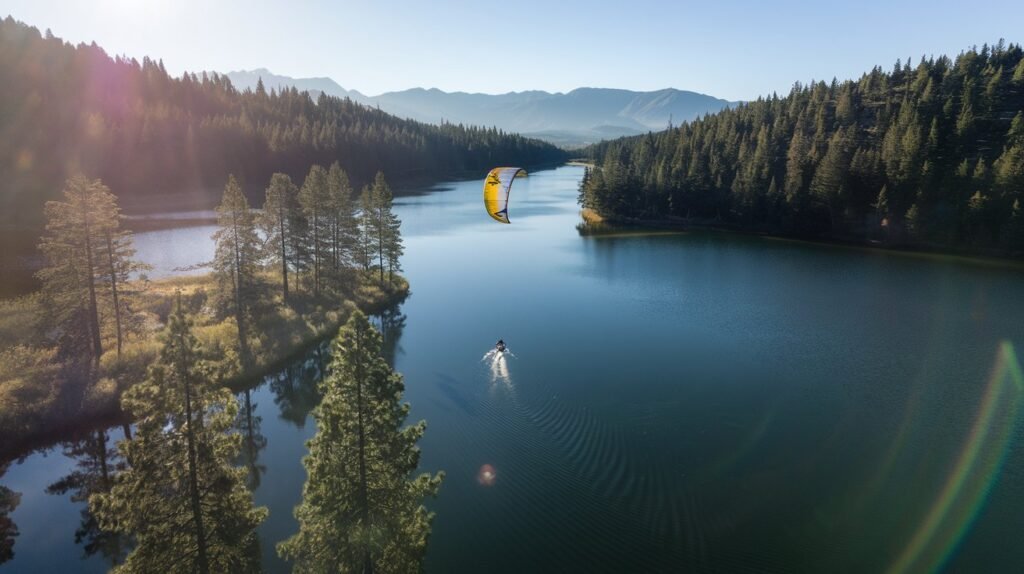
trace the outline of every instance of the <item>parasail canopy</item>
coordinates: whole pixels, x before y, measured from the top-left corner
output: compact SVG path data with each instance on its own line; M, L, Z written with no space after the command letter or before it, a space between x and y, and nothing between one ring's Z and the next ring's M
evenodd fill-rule
M508 216L508 202L511 185L516 177L526 176L526 170L516 167L498 167L493 169L488 174L484 186L484 202L487 212L493 219L506 224L510 223Z

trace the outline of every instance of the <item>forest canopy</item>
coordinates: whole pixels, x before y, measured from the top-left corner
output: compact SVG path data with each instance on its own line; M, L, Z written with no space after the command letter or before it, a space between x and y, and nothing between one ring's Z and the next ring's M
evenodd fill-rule
M224 75L186 73L177 78L168 74L161 60L112 57L94 43L75 46L9 18L0 21L0 182L0 225L40 226L43 203L58 196L63 181L75 174L101 179L126 205L134 199L187 190L202 190L213 206L230 172L235 174L251 199L257 198L273 172L282 172L298 179L313 165L339 162L357 187L372 182L377 171L385 171L394 183L437 179L473 170L485 171L497 163L538 164L564 160L564 152L549 144L490 128L446 124L438 126L401 119L345 99L322 95L316 99L293 88L269 92L260 85L253 91L238 92Z
M581 204L608 218L666 220L675 218L771 233L918 244L938 247L1020 254L1024 249L1024 53L1019 45L1000 43L966 51L955 57L922 57L916 66L899 60L888 73L878 66L855 81L797 83L785 98L774 94L663 132L604 142L584 151L599 167L587 173L581 189Z

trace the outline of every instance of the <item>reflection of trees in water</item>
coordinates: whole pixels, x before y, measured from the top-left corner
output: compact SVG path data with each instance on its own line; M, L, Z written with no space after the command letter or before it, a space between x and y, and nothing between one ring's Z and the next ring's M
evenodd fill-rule
M331 357L329 340L311 350L301 359L294 362L278 373L270 376L270 388L275 396L274 401L280 410L280 417L302 429L310 412L322 399L319 382L329 369ZM381 355L393 367L395 356L402 350L398 344L406 322L406 317L397 305L373 317L374 323L382 335Z
M280 417L300 428L304 427L307 416L321 398L317 383L325 369L326 344L320 345L305 356L303 360L296 361L275 375L271 375L270 388L275 396L274 401L280 410Z
M381 355L391 367L393 367L397 353L402 351L398 344L407 319L406 315L402 313L399 304L393 307L388 309L373 317L373 322L381 334L382 338Z
M124 533L136 541L121 569L126 572L257 572L261 565L253 560L252 549L256 540L256 527L266 518L266 508L256 508L245 482L245 471L230 464L238 456L239 442L233 431L240 405L231 392L222 386L213 369L201 358L205 352L192 332L193 324L179 301L166 326L158 361L149 368L148 376L125 393L121 404L136 421L135 438L117 445L127 464L118 474L108 493L93 493L89 498L90 507L102 528Z
M6 486L0 485L0 565L14 557L13 550L15 539L19 534L17 526L9 516L20 503L21 494L13 491ZM6 473L9 463L0 463L0 478Z
M122 562L129 549L128 541L120 534L102 530L88 507L88 499L92 494L109 492L112 487L115 473L124 469L124 463L117 451L110 443L106 430L100 429L81 439L64 443L64 455L77 461L75 469L45 489L48 494L59 495L70 494L71 501L85 505L81 511L81 522L75 533L75 543L83 545L85 558L99 553L112 565Z
M266 470L266 465L260 464L258 460L260 451L267 446L267 438L260 431L262 418L255 414L256 403L252 399L252 390L247 390L239 396L242 404L236 420L236 427L242 438L242 444L236 463L247 468L248 474L247 484L251 491L259 487L262 475Z

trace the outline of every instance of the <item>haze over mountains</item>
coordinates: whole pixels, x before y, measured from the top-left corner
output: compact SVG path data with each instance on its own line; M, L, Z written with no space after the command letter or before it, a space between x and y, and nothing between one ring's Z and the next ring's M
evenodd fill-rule
M231 72L226 75L238 90L253 89L261 77L267 90L293 86L302 91L310 91L314 97L320 92L348 98L398 116L436 124L445 122L490 126L534 137L568 147L579 146L605 139L665 129L671 120L676 124L732 106L737 103L698 93L670 88L649 92L599 88L579 88L566 93L551 93L543 91L512 92L498 95L458 92L446 92L436 89L415 88L372 96L344 88L330 78L293 78L277 75L265 69Z

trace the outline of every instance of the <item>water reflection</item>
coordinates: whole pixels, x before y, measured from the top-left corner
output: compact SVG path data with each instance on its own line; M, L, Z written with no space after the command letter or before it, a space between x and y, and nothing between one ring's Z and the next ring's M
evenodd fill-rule
M113 484L114 475L126 467L104 428L90 433L86 437L65 443L63 451L65 456L76 461L76 466L69 474L47 487L46 492L52 495L69 495L72 502L82 504L80 525L75 532L75 543L83 546L83 559L97 554L113 567L122 562L130 549L127 539L120 534L102 530L89 509L88 500L92 494L109 492Z
M387 362L389 366L394 367L395 357L402 350L398 343L406 323L407 316L401 312L400 306L395 306L372 317L372 321L377 329L381 332L382 338L382 345L381 354Z
M14 547L15 539L19 534L17 526L13 521L10 516L20 503L21 493L13 491L4 485L0 485L0 565L14 557ZM0 479L6 473L9 463L0 463Z
M323 399L318 387L319 381L325 376L330 366L330 340L317 345L305 355L277 373L267 377L270 381L270 388L274 395L274 401L280 411L280 418L289 422L302 430L311 411ZM406 324L406 315L401 312L401 306L397 305L369 318L382 335L382 345L381 354L390 366L393 366L396 355L401 352L400 339ZM266 446L264 441L260 449Z
M252 390L248 389L239 395L241 406L236 423L236 429L242 438L242 445L235 463L246 468L248 472L247 485L250 490L254 490L258 488L261 482L261 478L267 469L266 465L259 463L259 454L267 445L267 437L260 432L262 417L255 414L257 405L252 399Z
M291 364L275 375L270 376L270 388L275 397L274 401L280 410L280 418L293 424L300 429L304 427L309 413L322 399L317 384L325 370L325 351L327 343L318 346L303 359Z

